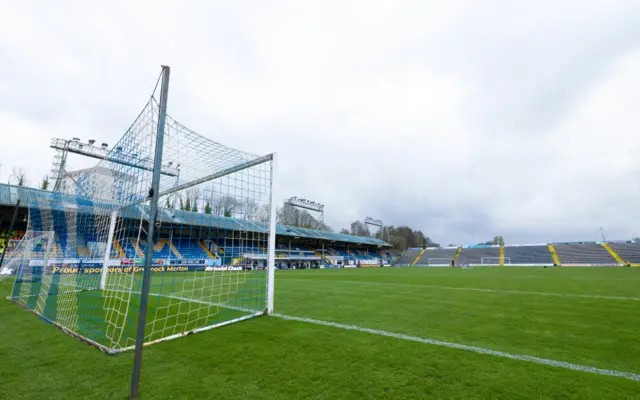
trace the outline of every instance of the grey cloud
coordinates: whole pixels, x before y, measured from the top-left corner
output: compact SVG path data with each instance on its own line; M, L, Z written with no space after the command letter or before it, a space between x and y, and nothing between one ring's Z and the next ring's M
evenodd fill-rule
M561 2L557 7L534 3L525 6L518 2L506 7L483 7L450 27L435 45L432 41L424 50L425 54L436 54L436 63L440 68L470 77L479 85L476 98L483 100L476 104L469 104L478 123L491 130L509 134L547 133L570 109L605 72L615 60L640 44L640 6L637 2L619 1L606 4L599 2L583 2L576 8L567 7L572 2Z
M171 115L182 123L216 141L254 153L279 152L278 200L296 195L324 202L328 221L338 229L367 214L397 225L406 224L419 228L439 243L475 243L500 233L510 242L592 238L600 225L613 237L625 238L635 233L638 168L635 155L640 148L638 129L640 38L639 5L634 1L597 2L557 1L528 3L505 1L479 3L474 1L361 3L340 1L312 4L200 2L172 4L113 2L98 10L84 2L58 2L55 7L17 2L0 16L0 53L10 55L12 63L0 63L0 117L0 162L0 180L5 180L11 167L34 155L27 168L33 182L48 171L52 153L47 147L50 136L91 138L115 144L144 104L162 63L173 66L169 105ZM13 146L8 132L16 132L28 142ZM73 167L83 167L83 161L73 160Z

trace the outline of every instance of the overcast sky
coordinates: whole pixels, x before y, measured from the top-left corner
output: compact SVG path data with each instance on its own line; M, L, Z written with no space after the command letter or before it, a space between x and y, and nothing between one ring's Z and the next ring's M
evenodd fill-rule
M507 243L597 239L601 225L609 239L626 239L640 232L640 6L639 0L467 1L171 1L0 1L0 181L6 182L13 166L24 166L33 185L48 173L54 152L48 146L51 137L94 139L114 144L142 109L163 63L172 66L169 111L175 119L213 140L257 154L278 152L278 199L295 195L325 203L326 220L337 230L368 215L393 225L406 224L420 229L439 243L471 244L502 234ZM77 157L70 166L84 166Z

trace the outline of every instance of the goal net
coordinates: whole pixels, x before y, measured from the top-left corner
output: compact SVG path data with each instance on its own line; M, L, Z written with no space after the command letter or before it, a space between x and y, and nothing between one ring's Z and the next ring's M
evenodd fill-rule
M7 262L4 259L0 268L0 281L15 274L17 270L17 265L19 258L14 256L14 253L18 245L19 241L9 240L1 243L0 250L0 259L1 261L3 254L6 258ZM12 258L13 261L10 265L7 261Z
M501 265L500 258L501 257L482 257L481 260L481 264L484 265L488 265L497 266ZM510 261L509 257L504 257L504 262L505 264L510 262Z
M31 269L21 267L25 265L30 267L31 259L34 254L43 256L46 245L47 236L45 232L34 232L33 231L25 234L21 240L12 240L8 241L4 250L6 252L4 261L0 270L0 278L17 275L19 270L24 274L31 274Z
M427 263L427 265L442 266L450 266L451 264L451 259L449 258L428 258Z
M16 277L10 299L39 315L46 321L108 353L114 353L134 348L141 296L145 258L150 256L152 263L144 342L150 344L246 319L272 311L267 284L275 241L275 224L273 220L272 181L274 170L274 155L257 156L216 143L192 131L166 115L157 215L152 238L148 233L150 214L150 191L153 173L159 113L157 100L153 96L121 139L96 166L75 175L66 174L53 192L32 191L25 198L29 211L26 235L6 257L5 265Z

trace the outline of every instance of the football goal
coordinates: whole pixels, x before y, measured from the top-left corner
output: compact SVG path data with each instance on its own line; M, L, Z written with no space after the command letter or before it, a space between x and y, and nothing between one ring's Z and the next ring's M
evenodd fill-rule
M168 67L163 67L162 92L157 100L154 94L118 143L101 156L93 168L77 171L62 170L53 192L22 188L20 196L29 211L26 235L6 257L4 270L16 275L10 299L37 314L63 331L111 354L135 348L142 334L145 346L273 312L273 267L275 239L275 208L272 195L275 155L258 156L217 143L185 127L166 113L168 81Z
M500 257L482 257L481 260L481 264L484 265L497 266L501 265L500 261ZM504 264L509 264L510 262L510 258L508 257L504 257Z
M451 258L428 258L427 261L427 265L434 266L450 266L451 264Z

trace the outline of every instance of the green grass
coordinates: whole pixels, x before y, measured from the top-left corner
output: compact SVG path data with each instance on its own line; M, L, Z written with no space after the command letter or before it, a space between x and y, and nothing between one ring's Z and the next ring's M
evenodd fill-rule
M140 305L140 297L142 282L141 275L121 274L116 273L108 275L107 290L100 290L100 274L52 274L45 281L26 279L21 280L20 289L12 291L12 298L29 309L37 311L49 319L109 349L117 350L134 346ZM265 310L266 274L263 270L250 272L198 272L152 273L147 315L146 341L150 342L165 337L220 323ZM50 294L41 300L37 295L42 291Z
M633 300L543 295L539 293L640 298L640 268L477 268L464 270L445 268L388 268L380 269L322 270L276 272L276 311L282 314L305 317L561 361L640 374L640 301ZM547 366L308 323L263 317L145 348L141 393L144 398L163 398L356 399L369 398L524 399L532 398L613 399L638 399L640 392L640 382ZM0 399L71 399L122 399L127 397L133 353L108 356L63 333L12 303L2 300L0 304ZM0 282L0 297L10 295L11 281Z

